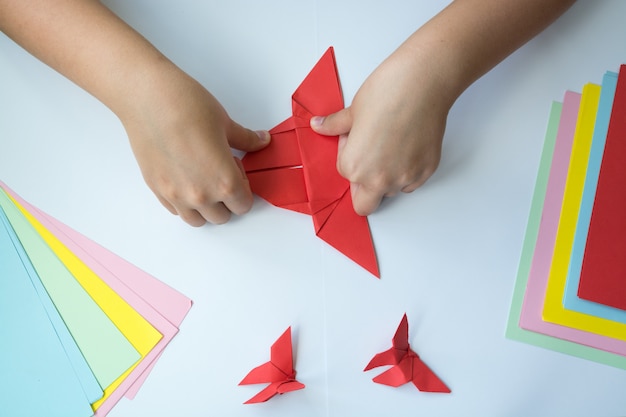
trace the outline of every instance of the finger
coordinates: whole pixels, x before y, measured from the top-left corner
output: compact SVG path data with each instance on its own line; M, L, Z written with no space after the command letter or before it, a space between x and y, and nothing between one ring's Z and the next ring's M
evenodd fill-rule
M253 202L254 198L251 191L250 186L248 181L243 181L240 187L237 192L230 193L225 199L224 197L223 203L228 210L233 213L237 215L242 215L246 213L251 209Z
M178 213L172 204L170 204L167 200L162 197L157 195L158 200L159 200L164 207L171 213L175 215L178 215Z
M434 169L430 170L428 170L424 171L420 177L419 177L413 182L402 187L401 191L405 193L410 193L414 191L418 188L422 186L431 176L434 171Z
M420 182L415 182L403 187L401 191L405 193L410 193L414 191L422 185L426 181L418 181Z
M347 174L343 168L343 160L344 150L347 144L348 138L348 134L344 134L339 136L338 143L337 157L336 164L336 168L340 175L347 179Z
M232 213L239 215L243 214L250 210L253 202L253 196L240 159L233 157L224 167L222 176L214 183L214 192L210 193L199 192L175 205L176 210L183 220L193 225L202 224L197 215L213 224L224 224L230 219Z
M227 223L231 216L231 212L223 203L219 202L208 206L201 207L194 211L204 220L208 221L209 223L217 225Z
M227 192L223 201L225 207L233 213L239 215L245 214L251 209L253 202L253 197L249 182L246 177L243 165L239 159L235 157L233 157L234 162L237 167L238 172L240 176L238 180L236 188L232 188L229 192Z
M335 136L349 133L352 126L352 117L350 107L348 107L337 112L326 116L315 116L311 118L310 123L311 128L317 133L328 136Z
M236 149L248 152L258 150L268 145L270 141L270 136L269 132L261 130L257 131L253 131L245 128L233 121L231 121L226 133L227 139L230 146Z
M351 183L351 191L353 206L356 213L362 216L366 216L374 212L380 204L385 193L369 189L363 185L355 183Z
M177 212L181 219L190 225L195 227L199 227L205 224L207 220L202 214L197 211L193 209L177 209Z
M247 179L244 166L243 165L242 161L238 158L234 156L233 157L235 164L236 162L237 167L240 171L242 178Z
M338 159L339 157L339 156L343 151L347 143L348 137L348 135L347 134L343 134L339 136L338 143Z

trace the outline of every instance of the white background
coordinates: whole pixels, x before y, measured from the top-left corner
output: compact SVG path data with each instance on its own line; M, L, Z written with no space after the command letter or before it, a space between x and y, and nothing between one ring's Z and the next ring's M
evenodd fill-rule
M191 228L162 208L143 181L120 122L105 106L0 35L0 178L29 201L192 298L196 304L135 400L122 400L110 417L207 416L362 416L403 415L438 416L626 416L626 371L506 339L504 333L551 100L561 100L565 89L579 90L586 81L600 82L605 70L616 70L626 59L626 1L580 2L553 25L472 86L454 106L449 117L441 165L430 181L416 192L387 201L369 219L382 275L379 281L314 236L310 217L276 208L257 198L252 212L225 225ZM347 105L370 72L418 27L444 7L446 1L279 1L110 0L106 3L176 63L214 93L235 120L251 128L270 128L290 115L290 95L330 44L334 46ZM396 389L371 382L381 370L361 372L373 355L390 347L390 340L404 312L409 318L411 345L452 390L450 395L420 393L410 384ZM248 371L268 359L270 346L287 327L292 325L298 378L307 388L258 405L241 404L264 386L237 386Z

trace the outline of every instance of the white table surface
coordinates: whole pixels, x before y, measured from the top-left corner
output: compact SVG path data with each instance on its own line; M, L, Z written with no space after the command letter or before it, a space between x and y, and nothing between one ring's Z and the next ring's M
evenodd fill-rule
M561 99L565 89L579 90L588 81L600 82L603 73L626 61L626 1L580 2L553 25L468 89L450 113L440 169L420 190L385 202L369 219L382 275L379 281L314 236L310 217L276 208L258 198L251 212L222 226L190 227L161 207L143 181L119 120L101 103L0 35L0 178L29 201L192 298L195 304L180 330L134 401L122 400L109 416L371 416L394 415L447 416L626 416L626 371L504 338L505 328L551 101ZM447 1L278 1L110 0L107 4L181 67L213 92L235 120L251 128L270 128L290 115L290 95L328 46L333 45L347 105L368 74L412 32L446 5ZM404 312L409 316L411 345L452 389L451 395L420 393L411 384L395 389L370 381L381 371L362 372L372 355L386 349ZM268 360L270 344L289 326L293 326L297 377L307 388L258 405L241 404L264 386L237 386L247 371Z

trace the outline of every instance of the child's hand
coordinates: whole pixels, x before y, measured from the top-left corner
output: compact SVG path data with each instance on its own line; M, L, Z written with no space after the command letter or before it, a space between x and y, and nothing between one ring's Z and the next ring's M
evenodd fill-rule
M438 165L447 115L456 98L473 82L548 25L570 7L574 0L520 0L512 1L484 0L455 0L407 39L397 50L374 71L356 94L351 107L322 119L312 118L311 125L318 133L329 135L341 135L337 163L338 172L350 181L354 208L357 213L367 215L375 210L384 196L392 196L400 191L412 192L431 176Z
M152 82L148 94L139 93L135 104L130 110L119 115L127 131L134 152L146 182L165 207L191 225L200 226L207 222L218 224L228 221L232 213L243 214L251 208L253 199L248 182L239 161L233 157L230 147L246 151L255 151L269 144L269 133L249 131L234 122L215 98L197 82L178 69L165 71Z
M351 106L334 114L313 118L311 122L312 128L319 133L327 135L340 135L337 167L340 174L350 181L354 209L358 214L367 215L376 210L384 196L392 196L400 192L411 192L424 183L433 173L438 166L447 115L451 104L438 91L436 77L431 77L412 56L397 51L378 67L368 78L356 94Z
M123 123L146 182L164 206L191 225L200 226L206 222L225 223L233 213L242 214L250 209L253 199L246 177L231 153L229 146L246 151L258 150L270 143L267 131L258 134L243 128L231 120L217 100L204 88L172 63L144 38L97 0L74 0L52 1L32 0L10 1L0 0L0 29L36 56L94 95L114 112Z

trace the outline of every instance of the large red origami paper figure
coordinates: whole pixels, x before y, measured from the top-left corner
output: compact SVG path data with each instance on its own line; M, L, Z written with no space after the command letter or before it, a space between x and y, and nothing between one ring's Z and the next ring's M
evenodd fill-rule
M380 276L367 218L356 214L353 208L349 182L338 173L336 166L338 138L319 135L310 128L310 118L315 115L327 115L341 110L344 106L336 66L333 49L329 48L292 96L292 116L271 130L272 141L268 147L260 151L247 154L242 160L252 191L273 205L312 216L316 235L376 276Z
M241 382L239 385L270 383L267 387L244 403L247 404L264 402L276 395L296 390L302 389L306 386L299 382L295 378L296 372L293 367L293 359L291 335L291 327L289 327L277 340L271 347L270 361L251 370Z
M376 354L363 371L367 371L376 367L388 365L392 365L392 367L373 379L374 382L391 386L397 387L409 382L412 382L420 391L450 393L450 390L430 369L410 347L408 340L408 321L405 313L392 340L392 349Z

